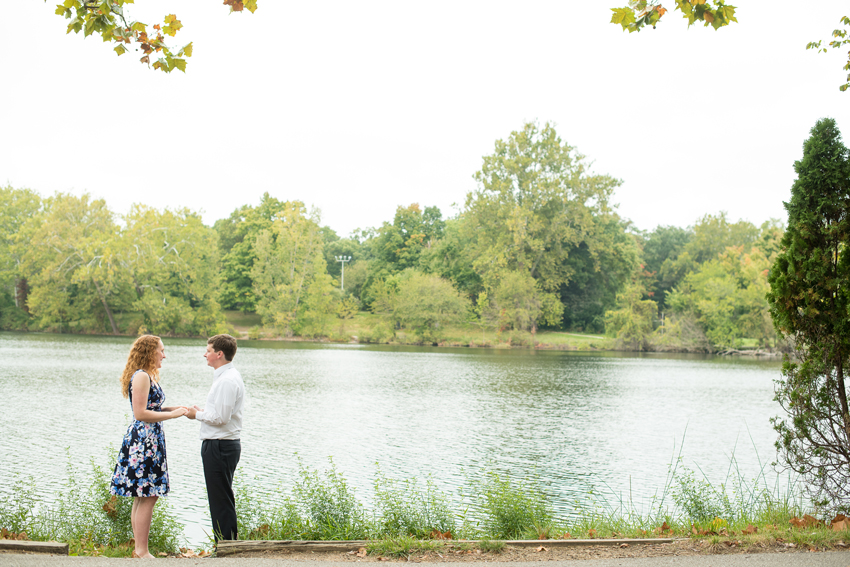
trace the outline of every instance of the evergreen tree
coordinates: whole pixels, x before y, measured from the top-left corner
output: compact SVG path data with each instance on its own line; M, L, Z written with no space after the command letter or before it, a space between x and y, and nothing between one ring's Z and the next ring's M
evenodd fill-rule
M796 356L785 360L781 380L777 380L776 399L788 413L788 418L774 418L773 423L779 435L776 445L783 463L808 480L816 503L846 510L850 502L850 412L848 408L845 372L850 354L850 260L846 247L850 237L850 158L834 120L822 119L816 123L804 145L803 158L794 165L797 175L790 202L784 203L788 214L788 226L782 241L782 247L769 276L771 289L767 296L775 326L779 332L792 338L796 345Z

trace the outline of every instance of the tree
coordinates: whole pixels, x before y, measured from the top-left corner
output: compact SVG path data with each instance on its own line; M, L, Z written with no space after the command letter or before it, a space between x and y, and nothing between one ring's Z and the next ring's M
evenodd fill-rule
M326 328L326 319L331 319L335 312L334 292L323 255L323 238L317 210L309 211L300 201L284 202L282 208L276 215L271 227L262 231L257 237L253 247L256 258L251 272L257 303L257 311L263 318L265 324L276 327L289 337L306 326L310 332Z
M120 268L120 249L119 228L104 200L92 200L86 193L80 197L59 193L45 201L43 210L30 218L15 237L18 249L25 249L21 263L23 272L33 288L28 300L30 310L42 327L64 330L73 322L85 331L102 331L105 316L112 334L118 334L119 330L114 315L114 309L126 299L128 289L126 275Z
M501 329L512 328L518 330L530 330L532 334L536 333L538 322L554 326L558 325L563 315L563 305L554 294L542 292L539 284L528 272L514 271L508 271L500 277L493 292L493 305L498 314L498 318Z
M142 315L144 330L157 334L184 334L208 336L224 331L225 320L218 301L218 269L219 257L216 233L212 229L204 225L199 215L187 209L160 211L148 206L136 204L125 217L126 227L122 235L121 262L131 280L135 294L132 309Z
M441 338L443 331L447 326L460 322L471 309L470 301L454 289L450 282L435 275L422 273L414 269L407 269L399 274L375 284L373 311L387 318L389 323L410 330L424 342L435 342Z
M719 349L738 347L741 340L746 338L758 340L761 346L769 346L775 339L765 294L768 290L767 278L770 262L759 247L750 246L745 252L745 245L728 247L719 257L704 263L695 271L688 274L679 286L668 295L668 304L673 311L680 314L693 314L703 329L712 346Z
M617 297L617 309L605 312L605 330L607 334L615 337L621 346L630 350L648 350L650 345L650 338L653 331L653 319L657 311L656 301L642 298L646 292L639 283L635 282L625 288Z
M501 282L510 271L522 274L519 279L532 278L544 304L553 304L561 287L569 283L576 273L578 266L568 261L576 249L586 246L588 261L596 270L605 239L600 238L600 219L611 213L608 202L613 190L621 182L606 175L590 174L583 156L562 141L551 124L526 123L521 131L512 132L507 140L497 140L493 154L484 157L481 170L474 175L480 187L468 194L461 218L460 236L465 244L465 253L493 299Z
M438 207L427 207L423 210L417 202L407 207L398 206L392 224L385 222L378 232L372 246L374 255L379 262L376 271L384 269L390 273L400 272L408 268L417 268L420 264L420 256L423 250L431 247L434 242L442 236L445 225Z
M661 276L662 266L668 262L673 264L693 236L692 230L673 226L659 226L643 237L643 257L645 269L648 273L651 281L649 290L653 300L657 301L659 308L663 309L666 305L666 295L679 283L678 279Z
M165 15L162 24L148 25L130 18L127 8L127 4L135 4L134 0L65 0L56 7L55 13L69 20L66 33L83 33L85 37L96 34L101 36L103 42L113 44L113 50L120 56L128 51L127 45L135 44L143 53L140 62L169 74L175 68L185 72L188 57L192 57L193 47L191 42L178 49L170 48L165 42L165 36L174 37L183 26L174 14ZM230 7L231 12L247 9L253 13L257 8L257 0L224 0L224 4ZM151 65L151 55L159 56Z
M792 338L796 347L795 359L786 357L782 371L782 379L777 381L775 398L787 413L787 417L772 419L779 436L776 445L783 463L809 481L814 501L847 511L850 501L850 423L845 375L850 349L850 258L846 245L850 240L850 154L833 119L822 119L815 124L803 146L803 157L793 165L798 176L792 187L791 200L785 204L789 219L780 252L769 274L770 291L767 296L775 326L781 334Z
M256 260L254 245L258 236L263 230L270 229L279 212L286 208L286 204L265 192L257 207L245 205L237 209L226 219L220 219L215 222L214 227L219 237L219 246L222 255L221 264L221 292L220 299L224 309L239 309L245 312L256 310L256 298L251 273Z
M10 186L0 187L0 290L10 290L14 300L14 306L26 312L28 311L27 298L29 287L21 268L23 256L27 249L26 242L15 247L14 239L27 220L38 212L41 207L41 199L38 194L28 189L15 189Z
M703 22L706 27L710 25L716 30L737 21L735 15L736 7L727 4L722 0L674 0L676 10L680 11L690 26L699 21ZM632 32L639 31L647 25L654 27L668 11L657 0L631 0L627 6L620 8L611 8L613 13L611 23L618 24L625 30Z

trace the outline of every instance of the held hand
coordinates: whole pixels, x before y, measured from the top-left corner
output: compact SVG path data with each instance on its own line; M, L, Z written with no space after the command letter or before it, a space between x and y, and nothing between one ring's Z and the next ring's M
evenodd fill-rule
M180 417L187 414L188 413L188 409L184 406L180 406L171 411L170 414L172 419L175 418Z
M190 419L195 419L196 414L199 409L197 406L193 406L195 407L187 408L187 411L186 416Z

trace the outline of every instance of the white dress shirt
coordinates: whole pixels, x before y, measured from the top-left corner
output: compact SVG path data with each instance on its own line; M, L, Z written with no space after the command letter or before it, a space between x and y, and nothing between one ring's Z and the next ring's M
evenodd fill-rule
M196 412L196 419L201 423L199 434L201 440L214 439L239 440L242 427L242 412L245 389L240 373L235 368L232 363L228 363L215 370L213 376L213 383L207 398L204 410Z

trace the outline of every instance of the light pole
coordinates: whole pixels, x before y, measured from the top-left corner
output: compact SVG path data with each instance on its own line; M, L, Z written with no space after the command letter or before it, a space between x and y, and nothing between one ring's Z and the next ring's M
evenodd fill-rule
M351 261L352 257L350 256L343 255L341 256L335 256L335 260L341 263L341 291L344 292L344 267L345 263Z

